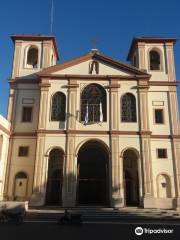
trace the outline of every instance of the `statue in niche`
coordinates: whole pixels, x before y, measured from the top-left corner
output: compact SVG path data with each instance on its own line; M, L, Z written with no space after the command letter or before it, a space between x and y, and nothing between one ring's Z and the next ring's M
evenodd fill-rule
M99 65L98 61L93 60L93 61L90 62L89 67L89 74L99 74Z

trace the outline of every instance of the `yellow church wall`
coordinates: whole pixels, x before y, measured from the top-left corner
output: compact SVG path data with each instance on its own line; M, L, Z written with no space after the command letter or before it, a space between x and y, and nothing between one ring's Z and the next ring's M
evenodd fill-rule
M37 129L38 123L39 103L40 92L38 88L38 85L29 84L25 86L23 85L21 85L19 86L17 91L15 100L16 108L14 108L14 122L13 120L14 131L19 132L29 132L34 131ZM23 106L32 106L33 110L32 111L32 121L30 122L22 122L22 114ZM29 103L29 102L33 102L34 103Z
M92 60L88 60L88 61L83 62L71 67L66 68L53 73L54 74L81 74L81 75L85 74L85 75L89 74L89 65ZM128 76L128 74L124 71L121 70L121 72L118 68L112 67L111 67L103 63L102 64L100 60L99 63L99 74L102 75L119 75Z
M169 114L168 103L168 99L167 92L165 91L163 91L157 88L156 89L150 88L149 92L148 93L148 103L149 121L150 131L152 131L152 134L165 135L169 135L170 133ZM159 124L155 123L155 112L154 114L155 109L163 109L163 116L164 122L161 124Z
M151 149L152 167L152 171L153 177L152 182L153 180L154 193L155 197L158 197L157 192L158 192L157 185L157 178L159 174L166 174L170 177L171 187L171 197L175 197L174 186L174 171L173 166L172 149L170 140L166 139L151 139ZM158 148L167 149L167 158L157 158L157 150Z
M28 177L27 192L27 198L31 197L32 191L33 179L34 173L34 169L36 150L36 138L28 137L15 137L13 140L12 147L10 167L9 171L8 186L8 196L13 199L14 193L15 177L18 172L22 172L26 173ZM28 146L29 148L28 155L29 156L23 157L18 156L19 146Z

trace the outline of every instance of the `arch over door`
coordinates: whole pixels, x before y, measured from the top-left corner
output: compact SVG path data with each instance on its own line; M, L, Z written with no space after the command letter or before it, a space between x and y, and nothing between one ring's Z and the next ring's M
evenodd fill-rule
M49 155L48 166L48 174L46 192L46 204L49 205L61 205L62 201L62 193L63 175L63 165L64 153L61 149L55 148L53 149L52 149Z
M77 194L77 198L78 204L83 205L108 205L109 201L109 173L108 175L109 167L108 165L109 161L109 157L107 152L105 148L97 141L88 141L81 147L78 153L78 177Z
M123 168L124 186L124 193L125 205L128 206L138 206L139 204L139 187L138 160L137 155L135 151L131 149L127 149L123 154Z
M23 172L20 172L16 174L15 178L14 195L14 200L19 201L21 201L26 200L27 194L27 189L28 181L27 174Z

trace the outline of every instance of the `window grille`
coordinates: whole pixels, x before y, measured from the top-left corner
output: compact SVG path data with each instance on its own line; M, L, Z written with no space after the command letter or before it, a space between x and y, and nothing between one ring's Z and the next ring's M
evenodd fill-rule
M136 100L134 96L132 94L128 93L126 94L122 97L121 106L122 122L136 122Z
M107 117L106 116L106 93L103 87L100 86L96 84L89 84L83 91L81 97L81 121L85 121L85 117L88 110L88 122L99 122L100 120L100 104L102 104L102 107L103 121L106 121Z
M52 105L51 120L54 121L65 121L65 117L66 113L65 115L66 103L66 97L63 93L59 92L58 92L53 96L52 101Z

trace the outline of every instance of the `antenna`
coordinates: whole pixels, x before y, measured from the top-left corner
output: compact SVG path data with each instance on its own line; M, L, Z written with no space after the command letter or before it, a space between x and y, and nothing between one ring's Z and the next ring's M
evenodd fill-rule
M52 35L53 30L53 26L54 14L54 0L52 0L51 5L51 23L50 34Z

